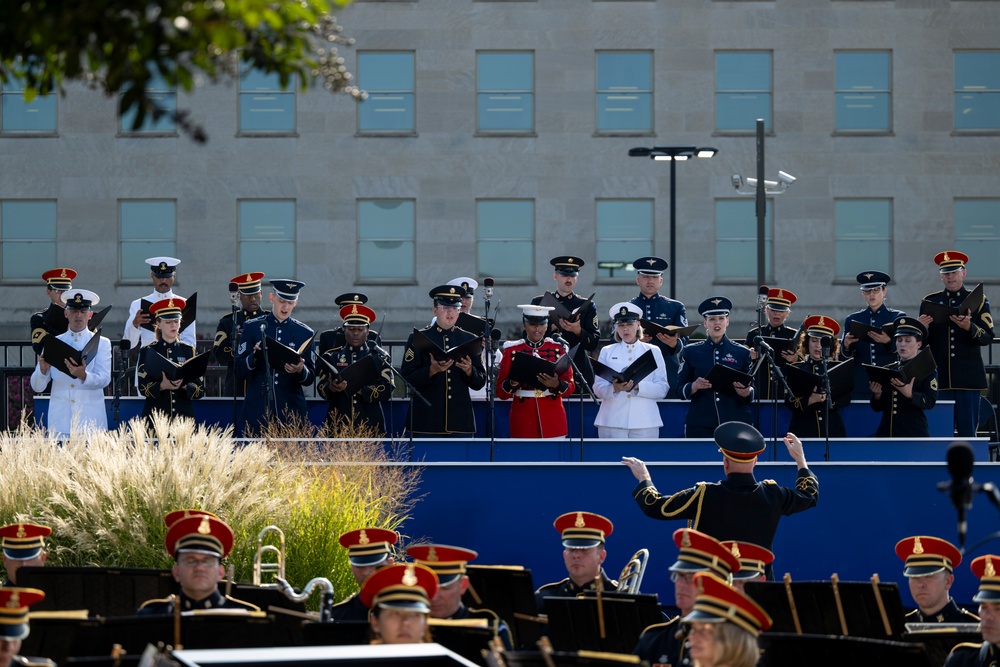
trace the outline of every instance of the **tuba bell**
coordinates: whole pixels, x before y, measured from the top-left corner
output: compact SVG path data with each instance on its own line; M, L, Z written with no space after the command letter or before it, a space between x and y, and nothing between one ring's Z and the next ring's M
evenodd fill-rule
M649 553L647 549L639 549L626 564L620 574L618 581L617 592L632 594L639 594L645 568L648 561Z
M285 537L283 531L275 525L269 525L260 531L257 540L257 547L254 559L253 572L253 585L260 587L277 587L275 583L262 584L262 576L265 572L272 575L276 579L285 579L285 561L284 557L285 545ZM278 533L279 545L264 544L264 537L271 532ZM263 562L264 554L276 554L276 561Z

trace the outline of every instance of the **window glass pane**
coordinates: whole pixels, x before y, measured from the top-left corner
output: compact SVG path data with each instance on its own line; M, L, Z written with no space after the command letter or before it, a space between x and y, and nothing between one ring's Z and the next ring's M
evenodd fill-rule
M280 82L280 77L277 72L267 73L257 68L253 68L246 63L241 64L242 72L239 82L239 88L241 92L251 92L255 91L266 92L285 92L282 88Z
M158 107L168 112L161 115L159 119L154 120L152 114L147 113L141 126L137 130L132 129L135 118L137 114L134 107L120 116L120 132L132 134L147 133L176 133L176 125L172 114L176 111L176 93L170 92L162 93L150 93L149 97Z
M758 118L764 119L765 129L771 130L771 54L766 52L722 52L716 54L716 129L725 131L754 129Z
M876 268L887 270L891 265L891 227L892 213L891 200L840 200L835 203L835 278L845 280L854 279L858 273L867 269Z
M652 131L652 56L649 52L637 53L615 53L603 52L597 54L597 131Z
M295 222L295 201L240 201L239 205L240 225L240 240L294 240Z
M716 202L716 279L721 281L730 280L755 280L757 276L757 226L755 203L751 198L744 200L720 200ZM765 274L769 280L773 280L773 243L772 239L773 221L773 201L768 199L766 203L765 232Z
M835 97L836 101L836 129L845 131L856 130L890 130L889 107L890 96L885 93L837 93Z
M633 260L638 257L651 254L652 250L653 208L653 200L601 200L596 203L597 226L597 260L598 264L596 274L600 278L622 278L628 280L634 279L634 274L629 269ZM601 263L606 264L605 268L601 268Z
M956 247L970 256L969 262L977 278L1000 278L1000 264L995 260L1000 254L1000 199L957 199L955 203L955 225Z
M36 97L32 102L26 102L22 94L15 92L7 93L6 88L2 98L2 108L0 112L2 116L2 132L7 133L30 132L56 132L56 96L50 95Z
M478 130L483 131L532 131L533 125L533 53L477 53L478 86L477 105Z
M368 99L358 104L359 131L411 132L415 129L414 110L414 53L361 53L358 60L359 86L370 94Z
M889 70L890 60L888 52L841 52L836 54L836 88L840 91L856 90L861 91L886 91L890 89L890 75Z
M414 87L414 53L359 53L358 60L359 86L370 93L377 92L393 92L412 91Z
M153 256L176 256L176 205L174 201L119 201L120 243L119 269L121 280L140 280L148 277L149 269L144 260Z
M844 52L836 54L836 129L843 131L888 131L890 127L890 92L891 86L889 52Z
M534 202L527 200L477 201L477 269L480 277L490 276L501 279L532 279L534 275L534 235L533 228Z
M295 132L295 98L294 85L290 85L288 90L282 90L278 73L267 74L257 69L244 66L244 72L240 79L239 110L240 132Z
M954 121L956 130L1000 130L1000 51L992 52L955 52L955 65Z
M414 247L414 202L405 200L369 200L358 202L358 270L360 279L413 279L415 274Z
M56 265L56 203L52 201L5 201L0 204L0 239L2 239L2 254L0 260L2 264L2 278L7 279L36 279L42 267L51 267Z

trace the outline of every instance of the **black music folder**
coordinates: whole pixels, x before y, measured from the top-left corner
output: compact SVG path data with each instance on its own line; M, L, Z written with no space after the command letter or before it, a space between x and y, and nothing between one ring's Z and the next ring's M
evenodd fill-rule
M585 312L589 304L592 303L596 292L591 294L585 302L573 310L572 312L550 292L546 291L538 305L553 308L549 313L549 319L551 323L557 324L559 319L563 319L572 322L577 321L581 315Z
M855 320L852 320L849 324L848 330L851 335L860 340L867 342L871 342L871 338L868 336L869 332L880 333L892 336L894 332L894 327L891 322L880 327L871 326Z
M830 380L831 398L834 403L840 398L854 391L854 359L849 359L835 365L829 365L827 371ZM792 365L785 368L786 379L793 394L797 398L806 398L815 391L822 388L823 382L822 377Z
M194 293L185 300L185 307L182 312L180 331L184 331L192 322L196 321L197 297L197 293ZM140 327L150 331L155 331L154 323L156 319L151 316L149 309L153 302L145 299L141 299L140 304L140 311L145 313L151 317L150 321Z
M144 367L146 372L167 377L170 381L182 380L183 385L204 377L210 358L210 351L203 352L180 363L170 360L151 348L147 348L145 352L145 363Z
M712 383L712 390L733 396L737 395L736 390L733 385L734 382L739 383L747 388L753 385L753 378L762 361L765 359L765 355L761 355L758 360L753 366L750 372L746 373L732 367L719 364L714 365L705 378L707 380Z
M100 343L100 329L98 329L82 350L77 350L67 343L52 335L46 335L41 340L43 351L44 360L52 366L66 375L70 375L67 359L71 359L77 364L81 364L84 360L91 361L97 353Z
M985 297L982 283L980 283L969 294L958 307L954 307L925 300L921 301L920 312L921 315L928 315L932 316L935 324L944 324L949 323L949 316L964 316L968 311L977 312Z
M518 352L511 355L511 363L508 374L508 379L513 380L528 388L537 389L546 389L537 380L537 375L541 373L558 376L565 372L570 366L570 359L573 353L562 355L555 363L533 355L527 352Z
M509 627L515 647L534 647L536 641L540 638L544 622L538 615L536 605L531 571L520 566L490 566L469 564L466 573L469 578L469 588L462 599L469 608L488 608L495 612Z
M815 667L885 667L889 666L924 667L940 667L943 662L933 662L923 644L860 637L764 632L759 638L763 658L759 664L765 667L801 667L806 664Z
M484 335L486 330L487 319L467 313L461 312L458 317L456 323L457 327L475 335ZM495 321L495 318L489 318L489 328L492 332Z
M52 329L58 334L64 333L68 328L68 321L65 315L65 309L51 303L45 314L45 324ZM113 306L109 305L99 311L96 311L88 322L87 326L92 331L96 331Z
M796 352L798 345L798 341L797 337L788 339L768 336L761 336L760 338L770 346L774 350L776 355L780 355L787 351Z
M305 341L296 349L287 346L279 342L273 338L265 334L265 338L268 362L272 370L284 373L284 364L296 365L302 360L303 354L313 339L312 336Z
M919 383L936 369L936 363L929 347L923 347L915 357L901 366L891 367L882 367L864 364L863 367L867 374L870 381L877 382L885 386L891 386L891 379L900 379L904 384L915 378Z
M630 380L637 384L656 369L656 362L655 357L651 349L647 349L642 355L623 370L617 371L595 359L591 363L595 374L610 382L618 381L625 384Z
M365 386L376 384L380 381L381 376L373 354L367 355L356 362L345 367L339 368L335 366L334 362L337 352L333 351L317 357L322 371L326 374L331 376L334 380L348 382L344 393L351 396Z
M482 351L484 338L480 336L458 346L444 349L418 329L414 328L411 343L412 347L422 353L429 354L439 361L445 361L449 359L458 360L466 356L473 358L478 357Z
M578 651L585 650L627 654L634 649L643 630L651 625L666 621L656 595L632 594L605 592L599 597L588 592L580 597L546 597L545 604L549 625L549 635L553 648L558 651ZM601 636L601 616L603 616L604 636Z
M696 324L683 327L672 325L663 326L645 319L640 318L640 323L644 333L653 336L658 334L675 335L682 337L687 337L694 333L700 325Z

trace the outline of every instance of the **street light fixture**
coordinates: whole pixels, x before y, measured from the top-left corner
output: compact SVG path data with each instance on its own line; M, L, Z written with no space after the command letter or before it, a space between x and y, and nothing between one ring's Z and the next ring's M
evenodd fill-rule
M718 150L712 147L680 146L656 146L652 147L637 147L629 150L629 156L636 157L648 157L656 161L670 161L670 249L669 254L670 288L670 298L676 298L676 163L693 158L710 158L717 154Z

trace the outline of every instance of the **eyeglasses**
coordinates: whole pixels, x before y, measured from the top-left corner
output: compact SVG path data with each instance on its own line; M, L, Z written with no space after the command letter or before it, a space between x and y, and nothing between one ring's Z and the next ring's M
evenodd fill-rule
M880 287L876 287L878 288L864 289L861 290L862 294L866 295L874 293L881 292L882 288Z
M688 584L693 583L693 578L694 574L689 572L675 572L670 573L670 580L675 583L680 580Z
M692 627L688 634L693 637L712 637L714 634L714 625L706 624L701 626Z
M178 565L188 568L193 569L200 567L205 568L214 567L219 565L219 560L214 558L182 558L178 560Z

